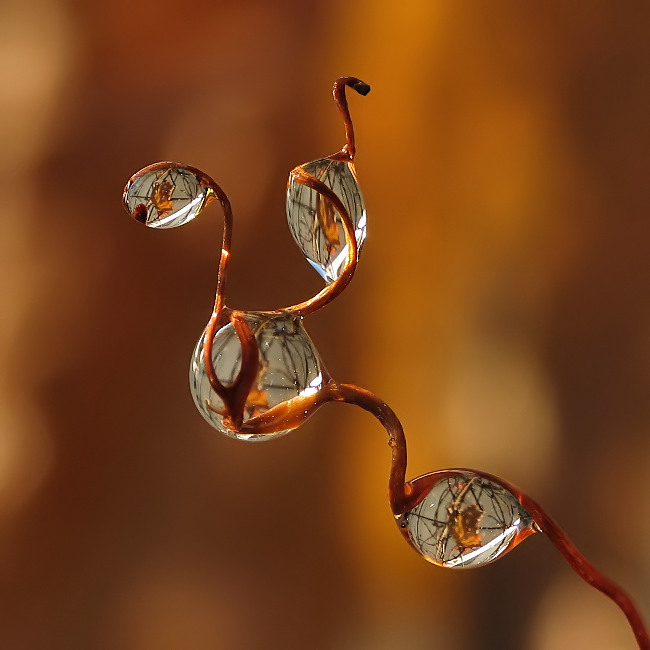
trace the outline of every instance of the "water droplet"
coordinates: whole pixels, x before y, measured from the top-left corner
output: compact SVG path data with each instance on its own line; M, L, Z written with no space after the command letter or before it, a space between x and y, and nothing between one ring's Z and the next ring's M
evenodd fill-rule
M141 170L130 179L124 191L124 206L134 219L150 227L157 228L171 228L183 225L196 217L205 203L207 196L207 189L194 171L172 163L157 163Z
M287 214L290 230L296 242L309 262L328 284L336 280L340 275L346 261L347 249L343 227L338 213L330 201L314 190L294 180L290 180L287 195ZM349 213L354 229L357 244L360 251L366 236L366 210L352 163L325 159L320 159L301 166L302 170L321 181L337 195Z
M515 546L533 530L534 521L513 495L503 487L479 475L472 473L444 473L422 500L413 508L398 518L398 524L408 541L424 558L440 566L451 568L464 568L480 566L491 562Z
M299 317L288 314L270 314L247 312L245 318L255 334L259 351L260 368L257 380L249 393L245 407L244 422L293 397L318 393L324 382L319 357ZM223 416L210 410L205 403L207 399L216 410L222 409L223 402L210 385L202 359L203 333L193 353L190 368L190 387L196 406L206 420L221 433L242 440L265 440L286 434L288 430L266 435L234 432L223 425ZM229 322L215 333L213 349L213 361L217 377L226 386L231 385L239 373L242 352L239 338L232 324Z

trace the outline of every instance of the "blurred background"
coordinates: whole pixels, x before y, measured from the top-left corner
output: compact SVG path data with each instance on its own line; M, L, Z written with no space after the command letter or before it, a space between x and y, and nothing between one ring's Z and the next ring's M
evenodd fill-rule
M248 444L221 437L204 422L191 401L187 378L189 357L211 311L221 230L218 210L177 231L151 231L130 220L121 208L121 189L134 171L159 160L181 160L214 176L230 196L236 219L228 304L243 309L272 309L304 299L322 286L289 236L284 209L287 174L292 167L339 150L345 140L330 89L338 75L357 75L374 87L368 98L349 94L358 145L357 170L368 208L369 234L355 280L342 296L306 325L331 374L379 393L403 420L409 443L409 477L444 467L473 467L504 476L545 505L591 561L628 590L650 620L650 282L648 194L650 135L650 5L644 0L494 2L335 0L326 3L198 0L187 6L167 0L4 0L0 9L0 155L2 195L0 360L0 647L15 650L321 649L360 650L635 648L626 620L611 602L578 579L543 536L535 535L505 559L479 570L448 572L426 563L403 543L385 499L390 454L383 430L367 413L330 404L297 431L276 441Z

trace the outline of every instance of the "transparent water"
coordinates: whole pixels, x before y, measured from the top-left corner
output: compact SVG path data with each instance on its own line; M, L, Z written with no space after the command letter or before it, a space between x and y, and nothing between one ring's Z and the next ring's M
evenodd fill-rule
M438 565L453 568L463 568L479 566L492 562L512 547L518 535L533 525L531 517L511 493L501 486L475 474L454 474L438 481L423 500L413 509L404 516L410 540L416 549L428 560Z
M194 219L202 208L208 193L194 172L176 165L163 163L146 168L134 175L127 186L125 197L125 204L130 214L139 221L152 228L172 228L180 226Z
M330 201L314 190L296 181L290 181L287 194L287 216L290 230L294 239L309 262L328 284L336 280L340 275L346 261L347 249L343 227L338 213ZM349 213L354 229L355 238L360 251L366 236L366 209L353 167L351 163L321 159L303 165L302 169L323 183L337 195Z
M286 314L272 315L248 311L245 316L255 335L259 351L260 368L257 380L250 391L246 405L244 421L263 413L272 407L292 398L316 393L323 386L320 359L299 317ZM289 431L264 435L236 433L223 425L223 416L210 410L206 404L206 399L218 410L222 409L223 402L210 385L203 362L202 351L205 331L197 343L190 363L190 387L196 406L203 416L214 428L228 436L243 440L265 440L283 435ZM231 385L236 378L240 368L242 352L239 338L232 324L228 323L215 333L212 358L217 376L224 385Z

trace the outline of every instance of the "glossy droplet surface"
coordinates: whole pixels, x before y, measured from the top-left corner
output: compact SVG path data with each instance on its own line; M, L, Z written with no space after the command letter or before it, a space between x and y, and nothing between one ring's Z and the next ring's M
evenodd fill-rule
M513 547L530 532L533 522L531 517L511 493L499 485L477 474L451 474L437 481L419 504L399 518L398 523L414 548L426 559L440 566L451 568L477 567L493 561Z
M316 393L324 384L318 355L299 318L288 314L268 314L249 312L244 315L255 335L259 351L260 368L257 380L248 395L244 417L244 421L261 414L274 406L292 398ZM266 435L238 433L226 428L223 423L223 416L207 408L206 399L219 411L224 406L221 398L213 391L204 368L202 353L204 334L197 343L190 365L190 387L196 406L206 420L219 431L231 437L243 440L265 440L286 434L288 430ZM240 369L242 352L240 340L232 324L228 323L215 333L212 358L217 376L226 387L234 382Z
M201 180L194 171L171 163L158 163L140 171L129 180L124 192L124 205L128 213L138 221L152 228L172 228L180 226L195 218L203 206L207 197L207 188L202 185Z
M314 190L292 179L289 183L287 197L287 215L290 230L296 242L309 262L328 284L336 280L340 275L346 261L347 249L343 227L338 213L330 201ZM357 244L360 251L366 236L366 214L365 205L356 179L353 164L346 162L322 159L304 164L301 169L323 183L337 195L349 213L354 229Z

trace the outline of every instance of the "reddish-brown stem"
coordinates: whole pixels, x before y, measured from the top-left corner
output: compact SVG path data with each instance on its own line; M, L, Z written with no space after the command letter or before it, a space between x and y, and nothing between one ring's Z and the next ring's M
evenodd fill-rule
M326 384L314 394L290 399L257 416L244 421L246 401L260 370L259 350L254 332L242 312L229 311L229 319L240 341L242 350L241 367L236 379L228 386L224 386L217 377L212 357L215 336L218 326L224 324L224 295L231 244L233 216L229 200L221 188L207 175L195 168L178 165L195 173L207 190L205 204L215 198L219 200L224 214L224 227L214 307L203 337L202 358L210 385L223 402L223 410L217 410L208 403L208 407L222 415L224 425L236 432L266 435L297 427L326 402L336 401L357 405L375 416L387 432L392 453L389 480L389 502L395 518L400 518L417 505L438 480L457 473L472 473L494 482L510 492L530 515L536 526L521 531L512 542L513 547L536 530L544 532L578 575L613 601L625 614L641 650L650 650L650 637L638 610L627 594L616 584L601 573L583 556L556 522L532 499L515 486L497 476L473 470L443 470L422 476L406 483L407 456L406 441L402 425L390 407L371 392L353 385L334 382L324 373ZM337 280L310 299L287 308L265 313L274 314L283 312L303 316L321 309L343 291L355 272L358 259L358 248L351 218L341 199L327 186L299 166L291 172L290 181L300 183L321 194L338 212L344 232L347 248L346 264ZM333 94L345 126L346 144L340 151L327 157L333 161L352 163L356 152L354 132L345 90L348 86L364 96L371 90L369 85L354 77L341 77L334 83ZM132 216L142 222L146 222L146 212L137 205ZM152 170L173 164L160 162L141 171ZM126 200L129 183L124 194Z
M240 429L241 433L253 433L259 435L266 435L295 428L307 419L323 404L334 401L357 405L376 417L388 433L388 441L392 451L392 456L389 480L389 498L391 509L395 512L400 511L410 494L410 487L405 481L407 462L407 451L405 435L401 423L392 409L382 400L368 390L349 384L340 384L331 380L316 393L312 395L293 398L270 409L266 412L243 423Z
M308 300L277 311L303 316L314 312L324 307L342 292L352 279L358 263L358 248L352 221L346 208L335 192L322 182L298 167L291 171L289 182L296 182L306 186L324 196L334 207L338 213L343 227L347 251L345 264L339 276L333 283L326 286L317 294Z
M407 452L406 441L402 425L394 412L386 403L371 392L357 386L330 381L317 393L311 396L294 398L271 409L265 413L242 424L241 431L246 433L267 434L297 427L326 402L335 401L356 405L373 414L387 431L392 454L389 482L389 500L391 509L396 517L413 508L428 492L434 483L447 475L470 473L478 475L504 487L516 498L530 515L540 531L545 533L578 575L613 601L625 614L641 650L650 650L650 640L641 615L631 599L620 587L597 570L579 551L560 527L542 508L539 504L512 484L497 476L481 471L462 469L442 470L419 478L411 483L405 483L407 463ZM535 530L530 527L519 534L513 544L518 544Z
M213 180L209 179L209 191L220 201L224 217L224 223L222 245L218 270L217 285L213 310L207 325L202 349L204 365L208 379L213 389L223 398L224 387L217 377L212 360L213 341L224 304L223 298L225 291L228 264L230 255L233 222L232 209L229 201L225 193Z
M200 177L205 186L209 188L209 199L215 197L220 201L224 216L224 230L214 307L205 332L202 351L204 365L210 385L224 402L224 424L236 430L242 426L246 398L259 370L259 360L257 352L257 345L244 320L240 319L237 324L231 314L231 321L235 327L242 346L242 365L238 376L231 386L225 387L217 377L212 358L213 342L223 311L227 269L231 246L233 218L230 202L220 186L200 170L188 167ZM337 279L310 299L286 308L265 313L280 313L285 312L301 316L314 312L324 307L343 291L353 277L358 262L358 248L353 225L348 211L336 193L322 182L298 167L291 172L289 182L300 183L321 194L337 211L343 227L347 250L345 266ZM346 132L346 144L340 152L330 158L352 162L355 151L354 132L344 87L349 86L364 96L371 90L369 86L355 77L343 77L334 82L333 94L343 118Z
M303 166L299 166L290 172L289 183L296 182L306 186L319 193L330 202L338 213L343 227L347 249L346 262L338 278L310 299L288 307L268 313L278 313L283 311L302 316L312 313L324 307L343 291L352 279L356 269L358 258L358 248L356 240L354 225L346 208L338 196L332 189L304 170ZM356 77L341 77L334 82L333 95L336 103L341 113L345 128L346 136L346 143L340 151L327 157L331 160L352 163L356 150L353 125L349 109L345 89L349 86L365 97L370 91L370 86Z
M217 286L213 311L213 316L216 315L217 321L223 307L223 297L225 293L227 270L230 254L232 237L233 219L231 204L225 193L218 184L209 178L209 190L219 201L221 205L224 218L224 223L222 245L218 270Z
M251 375L253 366L257 372L259 361L256 355L252 366L246 366L243 358L240 375L228 389L221 384L216 374L212 358L213 341L223 308L227 267L230 254L232 231L232 212L229 200L221 188L209 177L198 170L188 167L200 176L214 196L220 201L224 215L224 230L214 307L206 329L202 353L207 376L211 386L224 402L227 423L238 428L242 422L246 395L241 400L241 394L247 384L250 391L254 378L250 381L242 374ZM319 193L330 202L338 213L342 224L347 248L346 262L338 278L310 299L285 308L265 313L277 313L286 312L301 316L314 312L324 307L343 291L353 277L358 262L358 249L353 224L346 208L333 190L298 166L291 172L289 181L302 184ZM368 94L371 86L354 77L341 77L335 81L333 88L334 98L343 118L346 135L346 144L340 152L329 157L333 160L352 161L356 151L353 126L345 90L348 85L362 95ZM242 345L242 353L253 359L252 344L245 341L247 337L242 335L243 324L237 331Z
M339 384L337 388L335 400L357 405L375 416L388 433L391 450L391 465L389 477L389 500L392 511L398 510L408 497L408 487L405 483L405 479L407 464L407 453L406 440L402 425L395 413L385 402L368 390L349 384Z
M346 141L346 145L337 153L328 157L333 160L348 161L353 161L356 152L354 131L345 91L346 87L353 88L355 91L364 96L370 92L370 86L366 83L355 77L341 77L335 81L333 88L333 96L342 116L345 125Z
M564 531L542 508L536 501L512 486L507 486L532 517L539 528L549 539L563 556L576 573L589 584L612 600L624 613L629 623L641 650L650 650L650 637L640 613L633 601L622 588L604 575L590 563L576 547ZM499 481L506 485L504 481Z
M538 530L544 533L564 557L575 572L584 580L612 600L625 614L641 650L650 650L650 637L637 607L621 587L605 576L592 565L576 547L563 530L544 510L538 503L510 482L489 473L470 469L446 469L419 477L411 482L413 487L410 496L404 504L403 509L398 511L393 510L396 517L413 508L424 498L436 482L450 475L461 474L475 474L501 486L515 497L532 518ZM516 545L536 529L530 528L517 535L512 545Z
M202 353L203 362L210 385L224 402L225 421L234 428L241 426L247 397L258 373L259 367L259 357L255 336L241 312L231 311L230 320L240 340L242 351L242 361L240 371L232 384L226 387L218 379L212 358L214 339L224 308L224 296L232 238L233 218L230 202L222 188L211 178L199 170L187 167L196 173L207 188L209 193L208 199L217 198L221 205L224 218L223 236L214 306L204 334ZM215 410L209 403L208 408Z
M280 403L261 414L246 420L238 429L239 433L262 435L267 435L296 428L311 416L321 406L335 399L334 387L337 385L331 381L314 394L295 397Z
M222 397L227 413L223 423L237 430L243 423L244 411L249 393L258 376L259 368L259 354L257 342L250 326L241 312L232 312L230 320L240 341L242 351L240 371L232 384L224 389L225 393Z
M392 511L396 518L415 507L426 495L435 483L448 475L461 474L476 474L501 486L512 494L530 515L539 530L545 534L581 578L612 600L625 614L641 650L650 650L650 639L639 610L622 588L598 571L579 551L560 527L543 509L538 503L515 486L502 478L482 471L463 469L449 469L437 471L405 483L407 463L407 452L406 441L402 425L394 412L386 403L372 393L357 386L330 381L316 394L306 397L298 397L283 403L258 416L243 423L241 431L246 433L267 434L297 427L326 402L335 401L356 405L373 414L387 431L392 452L392 459L389 478L389 500ZM536 530L529 527L518 534L512 545L516 545Z
M204 365L208 379L213 389L223 398L224 387L217 377L212 358L213 341L224 304L223 298L225 291L228 265L230 254L233 223L232 208L224 191L210 178L210 182L208 186L212 194L220 201L224 217L224 223L222 245L218 270L217 285L213 310L207 325L202 349Z

